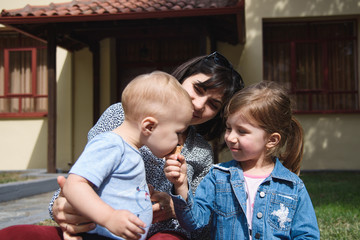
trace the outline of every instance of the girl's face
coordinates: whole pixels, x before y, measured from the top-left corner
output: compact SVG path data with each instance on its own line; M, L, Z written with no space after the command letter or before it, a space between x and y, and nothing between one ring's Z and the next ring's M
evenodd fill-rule
M222 89L215 89L205 90L196 86L197 83L207 81L210 77L204 74L200 73L186 78L182 84L183 88L188 92L191 98L194 109L193 117L191 121L190 125L197 125L206 122L216 116L216 115L220 110L223 104L222 99L223 96Z
M251 123L242 117L240 117L240 112L236 112L238 113L230 114L226 122L226 130L224 138L227 145L231 152L234 159L240 162L243 162L251 160L255 160L256 162L265 160L266 152L267 151L266 146L268 142L269 136L263 129L258 126Z

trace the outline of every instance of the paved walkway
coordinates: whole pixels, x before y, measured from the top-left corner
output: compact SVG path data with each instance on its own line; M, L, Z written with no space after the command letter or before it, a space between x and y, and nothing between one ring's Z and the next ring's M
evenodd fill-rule
M54 191L50 192L32 196L10 201L4 202L0 202L0 229L13 225L24 224L33 224L50 218L48 212L48 205L54 192Z

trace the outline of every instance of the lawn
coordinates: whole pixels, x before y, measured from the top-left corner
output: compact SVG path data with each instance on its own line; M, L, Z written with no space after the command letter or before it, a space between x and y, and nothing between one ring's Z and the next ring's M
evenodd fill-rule
M24 172L0 172L0 184L19 181L24 181L32 179L34 179L37 177L31 177L24 175Z
M360 239L360 172L302 172L300 176L304 181L313 203L315 210L321 234L321 239L328 240L347 240ZM42 225L56 225L53 221L47 220L38 224Z
M360 239L360 172L303 172L300 176L304 182L312 200L315 210L321 234L321 239L332 240L339 240Z

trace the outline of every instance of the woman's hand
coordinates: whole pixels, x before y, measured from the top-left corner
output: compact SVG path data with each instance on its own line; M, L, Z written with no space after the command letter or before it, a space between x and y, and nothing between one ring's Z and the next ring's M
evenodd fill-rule
M60 226L64 233L64 239L69 240L77 240L82 238L78 236L72 236L78 233L90 231L96 227L95 223L92 223L89 219L82 216L77 213L69 203L63 195L61 190L58 198L54 201L53 208L53 216L56 223ZM66 180L64 176L58 176L57 180L60 187L62 189L64 185Z
M154 223L166 220L173 218L176 218L173 202L171 198L167 193L154 190L154 188L150 185L149 185L151 200L153 203L154 201L153 208L153 223Z

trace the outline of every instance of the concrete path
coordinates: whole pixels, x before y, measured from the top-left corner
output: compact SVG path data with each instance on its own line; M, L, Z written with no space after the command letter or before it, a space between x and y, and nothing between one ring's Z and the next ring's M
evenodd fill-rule
M48 212L48 205L54 192L55 191L44 193L23 198L4 202L0 202L0 229L10 226L14 225L25 224L33 224L50 218Z
M44 169L36 169L34 170L28 170L24 171L25 174L31 176L35 176L37 179L20 182L15 182L3 184L0 184L0 229L2 229L9 226L23 224L34 224L50 218L48 211L48 205L54 193L58 188L56 178L60 175L66 176L66 174L47 174Z

